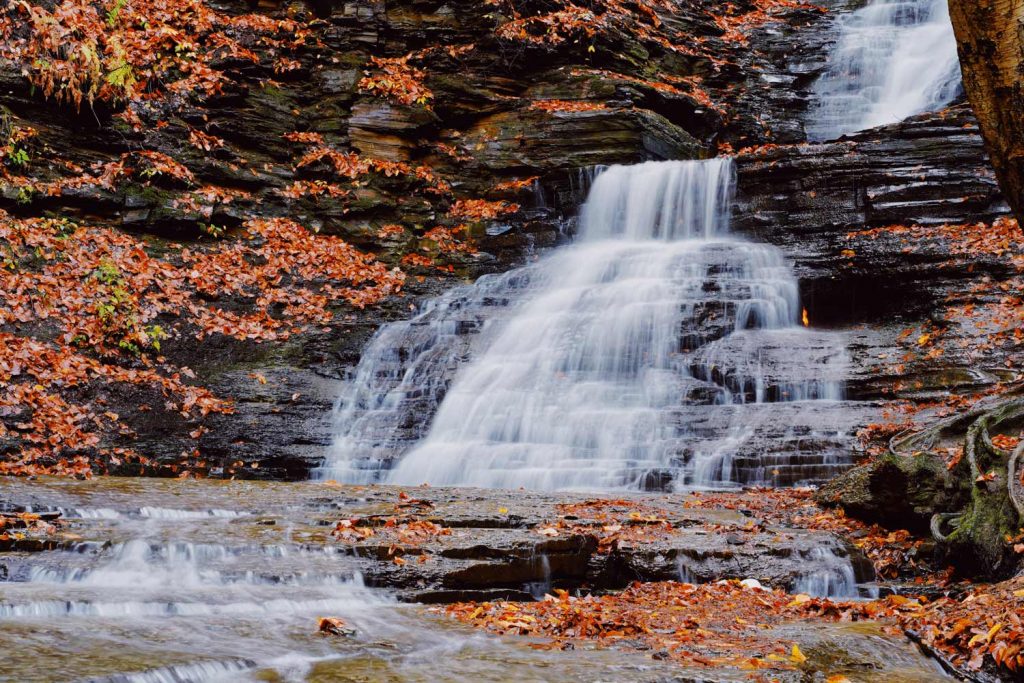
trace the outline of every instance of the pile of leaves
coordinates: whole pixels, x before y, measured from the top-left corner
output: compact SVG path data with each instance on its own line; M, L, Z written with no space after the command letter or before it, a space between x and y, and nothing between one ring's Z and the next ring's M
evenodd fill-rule
M713 100L710 95L702 86L702 81L700 77L694 76L683 77L662 73L655 74L654 78L643 78L615 72L604 69L574 69L571 75L584 77L591 76L597 76L612 82L619 82L665 94L689 98L698 105L712 110L722 115L726 115L726 109L721 105Z
M562 112L571 113L593 111L601 111L609 109L606 105L602 103L582 100L559 100L552 99L548 100L539 100L532 103L530 108L536 110L544 111L552 113Z
M321 634L335 636L350 636L355 634L355 629L349 626L345 620L339 617L320 617L317 623L317 632Z
M244 339L271 340L283 338L306 327L331 322L331 306L343 302L361 308L400 290L404 277L334 236L318 236L288 219L252 219L243 225L244 237L197 248L172 245L173 255L169 260L151 254L145 241L113 229L52 219L18 219L0 211L0 239L4 240L3 267L0 271L0 294L8 305L0 312L0 325L52 320L61 326L60 342L73 347L95 349L105 356L161 350L160 340L179 336L186 321L201 336L218 333ZM210 302L231 300L248 302L250 313L238 314ZM159 318L173 321L168 329L152 324Z
M147 241L109 228L53 219L20 219L0 211L0 300L0 328L36 331L26 336L0 331L0 439L16 438L22 447L0 465L4 473L85 475L103 459L146 463L146 457L123 448L103 448L104 435L131 436L119 417L89 396L88 386L97 383L148 387L162 396L167 408L189 419L200 419L213 412L230 413L232 404L189 382L193 375L187 367L170 365L160 353L189 335L199 339L215 334L257 341L277 340L332 321L335 307L345 304L362 308L400 290L404 276L333 236L317 236L287 219L254 219L243 225L244 237L191 248L174 245L169 257L161 256Z
M340 541L351 544L364 542L373 539L387 545L387 554L396 565L404 565L407 561L402 555L416 554L418 563L426 563L430 553L422 548L424 544L439 537L452 535L451 529L427 520L410 517L370 517L345 519L336 523L332 535Z
M781 591L774 591L738 581L721 581L713 584L696 585L670 582L634 584L621 593L599 596L574 597L563 591L545 597L544 601L524 604L507 602L459 603L443 608L446 613L463 622L503 635L539 636L551 639L550 648L564 648L574 641L592 640L602 644L652 651L656 658L673 660L688 666L727 667L753 671L783 671L796 669L807 659L795 643L780 641L769 629L797 619L823 618L811 607L817 600L799 601Z
M371 64L376 68L372 71L368 70L358 84L361 91L391 100L404 105L416 104L429 108L429 103L434 97L433 92L424 85L425 72L410 65L408 61L416 55L408 55L397 58L371 58Z
M260 15L227 16L201 0L116 0L110 4L93 0L64 0L58 4L34 4L21 0L0 9L0 56L20 65L26 78L45 96L80 108L82 104L139 105L169 97L200 100L224 93L231 80L225 65L258 64L266 57L275 60L266 66L279 73L293 68L293 61L283 55L313 43L309 27L288 19L276 20ZM125 118L138 125L137 111L124 109Z
M121 422L118 414L105 409L103 399L89 397L89 388L96 385L115 384L150 387L164 397L168 408L187 418L201 418L213 412L231 412L231 404L217 398L204 388L186 384L179 373L170 373L167 368L128 368L102 362L64 346L0 332L0 439L15 439L21 448L0 462L0 474L28 475L47 474L66 476L89 476L94 469L104 470L107 464L121 465L124 461L149 466L149 459L127 448L101 447L103 436L117 434L131 436L131 430Z
M699 585L672 582L635 584L620 593L577 597L560 590L536 603L488 602L456 603L443 610L460 621L502 635L543 637L549 641L535 647L563 649L582 641L652 652L656 659L671 659L687 666L776 671L799 669L807 660L796 643L781 642L771 629L791 623L877 622L892 636L906 633L951 665L964 671L1001 670L1013 674L1024 671L1024 579L1020 578L1002 584L975 587L964 595L935 599L895 595L871 602L845 602L769 590L752 581L731 580ZM844 680L839 672L834 680Z
M25 512L11 513L0 512L0 545L13 541L20 541L29 538L40 538L54 535L65 523L55 515L44 516L36 513Z
M563 0L541 3L530 0L488 0L489 4L496 6L507 19L496 28L496 35L503 40L546 46L583 43L592 48L596 38L614 29L671 52L691 55L706 54L699 39L685 42L670 40L674 35L662 19L678 13L678 7L668 0ZM739 0L710 8L700 7L718 26L722 33L721 39L728 43L746 44L748 33L758 27L778 19L777 15L783 10L806 9L823 12L825 8L796 0Z
M977 671L989 664L1019 674L1024 672L1024 576L1000 584L974 587L963 596L942 598L913 610L901 610L895 615L898 622L919 641L945 657L955 666Z
M879 579L910 579L918 583L928 582L943 586L950 576L947 571L934 572L920 548L927 542L905 530L889 530L876 525L870 525L845 515L842 509L822 508L813 499L814 491L810 489L751 489L738 493L694 493L684 506L692 508L743 510L768 523L795 528L803 528L831 532L849 540L854 546L861 550L872 563Z
M746 44L750 32L756 28L775 20L775 16L781 11L789 9L806 9L822 12L827 11L824 7L797 0L754 0L752 8L746 11L732 3L725 3L725 13L716 16L716 22L723 32L723 39L731 43Z
M550 538L565 536L590 536L598 541L598 552L609 553L623 544L629 545L640 544L669 537L674 533L674 526L666 519L667 513L634 500L622 500L596 499L570 504L563 504L556 506L563 516L552 522L542 523L536 527L535 533Z
M449 211L449 215L454 218L476 222L491 220L517 212L521 207L517 204L505 201L490 201L482 199L459 199L454 203Z

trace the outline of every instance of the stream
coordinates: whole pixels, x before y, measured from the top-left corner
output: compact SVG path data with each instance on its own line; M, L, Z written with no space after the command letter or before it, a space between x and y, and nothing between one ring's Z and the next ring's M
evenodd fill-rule
M303 484L100 478L93 480L0 480L0 497L8 510L62 513L70 525L57 548L40 552L5 552L0 562L0 678L17 682L86 681L177 683L184 681L657 681L678 680L741 681L748 674L738 670L691 672L631 650L588 648L550 652L530 648L527 639L499 639L459 625L424 606L399 602L390 591L363 586L356 558L329 537L329 525L340 515L339 504L366 511L366 489ZM781 629L778 637L799 642L810 656L832 657L848 666L851 658L866 674L849 680L906 683L939 680L941 672L907 642L884 635L871 624L802 627L797 623ZM352 637L328 637L315 631L320 616L342 617L356 632Z
M946 0L871 0L858 10L841 15L838 19L838 38L824 73L815 85L816 102L807 124L808 139L829 141L842 135L897 122L915 114L941 109L963 92L956 42Z

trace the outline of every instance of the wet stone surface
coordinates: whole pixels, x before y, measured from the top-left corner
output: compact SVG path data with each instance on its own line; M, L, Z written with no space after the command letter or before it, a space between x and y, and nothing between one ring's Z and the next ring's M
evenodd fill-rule
M43 547L15 537L0 550L0 646L8 655L0 679L24 681L63 680L282 680L498 681L513 675L524 681L742 681L747 673L727 667L693 672L643 651L582 644L567 652L530 649L531 639L500 639L465 628L418 603L506 597L525 601L555 589L617 589L635 580L709 581L728 577L755 578L767 585L803 589L823 574L868 577L838 538L826 533L771 527L739 510L686 508L686 495L637 495L601 501L585 494L539 494L522 491L341 486L331 483L283 483L99 478L90 481L8 479L0 481L2 513L13 515L29 512L61 520ZM896 681L926 681L935 671L909 645L880 634L790 624L784 637L841 658L860 657L866 671ZM316 634L318 617L339 617L355 634L344 637ZM339 520L358 540L332 534ZM800 671L779 680L800 680Z
M8 480L2 483L5 506L12 511L59 512L64 523L52 537L11 542L2 563L11 581L27 581L41 566L65 578L94 568L124 550L125 544L148 544L150 553L176 555L193 569L207 561L236 577L250 571L268 583L289 582L304 572L327 572L340 582L359 574L368 585L392 589L400 600L442 602L488 596L526 599L553 586L571 589L616 589L635 581L686 580L704 582L728 578L755 578L767 585L789 589L805 577L830 568L815 553L826 547L835 558L847 558L863 582L871 580L870 568L837 537L823 532L773 527L735 510L687 509L685 494L633 495L616 499L578 493L539 494L534 492L377 486L345 486L326 483L291 484L129 479L110 478L84 482ZM415 534L424 521L436 526L433 533ZM341 522L354 533L335 534L336 525ZM53 553L27 553L53 547Z

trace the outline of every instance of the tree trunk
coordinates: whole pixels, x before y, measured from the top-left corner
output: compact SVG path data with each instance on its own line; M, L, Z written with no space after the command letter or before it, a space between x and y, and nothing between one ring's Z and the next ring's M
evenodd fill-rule
M1024 0L949 0L950 11L958 43L965 87L976 115L1000 184L1012 209L1024 226Z

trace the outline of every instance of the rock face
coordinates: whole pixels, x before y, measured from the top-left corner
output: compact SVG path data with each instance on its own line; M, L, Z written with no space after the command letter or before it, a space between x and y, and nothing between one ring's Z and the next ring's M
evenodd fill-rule
M172 254L183 245L203 247L202 225L238 226L247 215L286 216L322 233L338 235L392 265L423 250L425 232L443 220L457 199L482 197L519 203L518 213L470 223L480 253L446 256L446 272L410 265L405 297L365 311L339 306L330 331L297 335L287 342L259 344L214 336L201 341L184 329L164 351L170 361L190 366L199 383L235 401L236 414L208 416L200 430L140 391L92 390L130 429L104 437L104 447L132 447L164 463L198 449L205 473L216 476L237 462L236 476L304 479L331 439L329 408L374 329L386 321L408 316L415 303L462 280L508 268L563 240L581 196L580 169L588 166L713 155L721 148L757 148L740 156L736 229L782 248L795 262L812 324L837 327L866 322L871 329L849 333L860 372L848 388L853 396L874 402L891 390L899 373L875 372L879 354L900 352L899 331L926 322L941 299L980 277L1009 277L1002 260L954 258L941 249L907 259L898 238L847 235L852 231L895 223L974 222L1004 211L973 121L964 106L825 145L801 146L810 88L834 39L830 15L856 3L834 0L825 7L780 6L761 18L752 3L685 3L659 17L656 41L642 25L614 21L588 43L509 39L494 28L508 19L486 2L387 2L260 6L260 11L305 22L319 44L295 55L297 67L277 74L268 60L231 71L233 87L200 105L154 112L137 131L102 113L78 115L43 99L25 80L17 64L0 60L0 130L29 125L38 131L27 173L38 183L66 179L68 164L88 168L139 150L159 150L183 164L203 187L249 191L251 198L206 206L198 213L182 208L187 189L126 180L111 187L92 185L28 198L11 183L0 188L0 208L22 217L50 214L119 227L146 238L149 249ZM297 131L320 134L329 146L368 158L429 167L452 187L442 198L418 191L408 179L379 174L350 188L349 197L288 197L281 193L294 182L332 179L328 166L297 166L303 148L283 136ZM433 97L430 108L375 95L359 84L378 70L371 59L412 54ZM989 385L1003 376L962 359L918 375L935 390L947 376L968 387ZM217 137L224 145L207 152L188 142L192 129ZM52 339L52 331L12 325L3 332ZM251 11L244 3L218 2L212 5L229 16ZM216 304L241 311L253 302L224 295ZM748 16L740 35L722 27ZM382 226L399 225L397 235L382 236ZM159 407L150 413L137 410L142 403Z
M164 98L131 105L136 127L119 118L119 106L100 104L80 113L46 99L23 76L40 62L18 63L16 53L0 55L0 131L10 143L12 131L32 129L35 135L23 145L30 161L10 168L0 188L0 208L21 219L53 214L73 221L122 228L140 237L146 251L172 259L184 247L203 250L210 226L231 231L250 217L287 217L323 234L337 235L392 265L433 247L423 235L447 220L456 200L481 198L519 203L522 210L499 220L469 221L480 254L444 256L445 276L430 266L410 265L405 297L365 312L337 306L332 331L295 336L286 343L258 344L215 335L202 340L172 319L159 322L175 332L162 351L169 361L192 369L198 383L237 403L235 416L210 416L201 426L165 409L157 391L87 388L75 400L101 399L125 429L103 435L100 448L135 448L159 463L173 463L196 451L208 474L234 469L241 476L303 478L329 438L327 408L332 400L331 383L344 376L373 329L386 320L408 314L412 302L448 286L452 280L503 269L564 238L562 222L579 204L579 169L595 165L711 155L719 141L741 146L778 140L799 140L799 126L784 124L812 76L789 79L784 56L797 44L820 45L828 18L818 8L781 6L769 16L756 14L753 3L681 5L658 16L633 15L609 21L584 44L571 26L545 40L498 29L512 21L513 4L417 1L261 6L256 11L297 21L310 37L282 66L277 52L251 40L255 62L216 58L209 65L226 79L220 93L205 99ZM382 172L347 186L348 196L289 196L294 182L341 182L327 163L298 164L307 148L284 137L295 132L319 135L331 149L387 163L429 168L452 192L433 196L414 178ZM195 180L163 182L127 175L116 182L72 183L77 169L93 177L140 152L167 154ZM379 77L381 61L408 56L432 96L427 106L373 93L362 81ZM50 342L56 334L49 322L41 327L11 325L0 331ZM211 302L224 310L246 311L254 301L224 294ZM248 4L228 1L209 4L227 18L254 11ZM24 38L25 22L14 21L11 45ZM723 12L744 28L727 32L720 23ZM226 202L217 197L241 190L249 195ZM544 9L520 2L525 18ZM111 462L112 471L140 472ZM1 416L13 426L25 416ZM3 447L16 454L17 441Z
M809 299L816 304L815 295L831 281L838 290L848 290L851 278L869 274L855 269L852 273L836 266L843 250L851 246L850 232L893 225L960 223L992 220L1008 212L986 156L976 122L965 104L934 114L925 114L895 125L874 129L827 144L804 144L758 150L738 156L738 196L733 227L758 239L783 246L795 261L799 277L810 285ZM922 304L948 293L949 283L929 272L938 263L909 259L901 252L887 252L884 242L865 255L871 261L871 280L905 293L908 285L927 298L916 299ZM855 322L859 312L844 306L842 301L825 301L815 307L824 319L831 314L839 321Z
M847 380L846 395L861 408L862 427L869 423L901 424L917 411L906 406L935 406L950 401L950 396L975 396L1017 379L1014 345L1004 345L997 320L1010 313L995 313L1005 292L1017 288L1019 269L1010 255L1018 238L1012 226L1008 234L997 225L1008 210L986 158L977 125L965 104L828 143L756 150L740 156L735 229L780 246L794 262L810 324L827 328L845 328L853 373Z
M1 568L11 580L24 581L32 567L50 567L67 573L77 566L119 561L107 544L129 532L137 521L149 517L175 521L170 532L178 547L192 546L188 562L205 565L192 568L210 572L226 559L234 574L250 568L264 581L285 582L293 571L360 574L369 585L393 588L403 599L431 603L507 596L525 600L558 587L570 590L623 588L634 581L684 580L695 583L752 578L770 586L805 591L815 577L832 579L829 590L848 597L857 593L854 583L874 581L872 565L854 548L830 533L771 525L741 510L689 507L686 495L632 496L615 500L591 498L580 494L544 494L473 489L358 487L318 484L171 482L102 479L88 482L40 482L29 485L13 480L2 485L6 512L63 510L66 524L58 534L38 541L27 538L6 549L54 553L5 555Z

